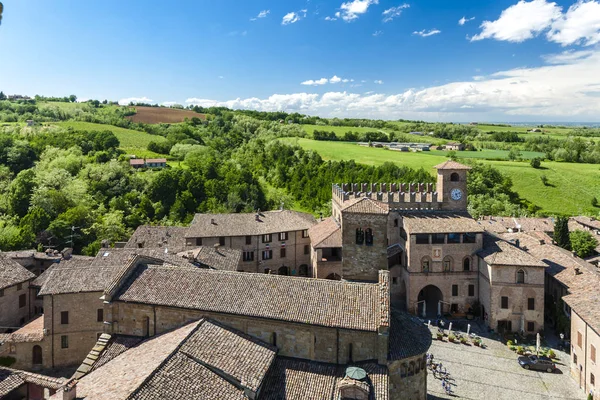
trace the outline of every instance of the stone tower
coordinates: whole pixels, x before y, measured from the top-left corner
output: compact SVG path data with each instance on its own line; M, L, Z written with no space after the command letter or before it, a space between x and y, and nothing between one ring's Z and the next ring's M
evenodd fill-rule
M454 211L459 212L467 210L467 172L471 167L450 160L434 167L438 172L436 189L438 193L438 197L441 201L441 209L447 211Z

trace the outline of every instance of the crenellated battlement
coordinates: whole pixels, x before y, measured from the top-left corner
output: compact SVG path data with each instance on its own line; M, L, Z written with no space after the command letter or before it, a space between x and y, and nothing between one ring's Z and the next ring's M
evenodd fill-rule
M393 208L401 210L415 209L422 210L437 210L441 208L442 199L435 190L435 185L432 183L345 183L332 185L332 200L343 208L343 203L352 199L365 197L387 203Z

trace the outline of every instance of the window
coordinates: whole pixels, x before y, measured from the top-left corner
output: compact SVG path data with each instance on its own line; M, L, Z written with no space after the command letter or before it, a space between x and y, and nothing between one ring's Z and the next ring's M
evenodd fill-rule
M308 232L308 230L303 230L302 233L302 238L305 238L309 237Z
M219 237L219 245L221 246L225 246L225 237Z
M103 309L101 308L99 309L97 309L97 322L103 322L104 320L103 313Z
M247 262L255 260L254 259L254 252L252 251L244 251L243 254L243 261Z
M452 271L452 259L448 256L444 258L443 263L443 268L444 272L447 272Z
M3 297L4 295L4 289L0 289L0 297Z
M398 227L398 219L396 219L398 218L394 219L394 227Z
M577 332L577 344L579 348L582 348L582 336L581 332Z
M457 244L455 243L460 243L460 234L454 233L449 233L447 236L447 243L452 243Z
M504 296L502 296L501 299L501 308L504 309L508 309L508 297Z
M63 349L67 349L69 347L68 342L68 336L66 335L62 335L61 338L61 348Z
M591 373L590 376L590 384L591 386L595 386L595 377L593 373Z
M23 290L22 289L22 283L18 283L20 284L17 284L17 291Z
M574 352L573 354L573 363L576 364L577 364L577 356Z
M196 238L196 246L202 246L202 238Z
M423 260L422 258L422 272L429 272L429 270L430 262L428 258L424 258Z
M452 296L458 296L458 285L452 285Z
M67 311L62 311L61 314L61 324L69 324L69 312Z
M595 363L596 361L596 349L594 345L591 345L590 348L590 357L591 361Z
M432 234L432 243L435 244L444 244L445 242L445 234Z
M535 310L535 298L528 298L528 310Z
M475 286L473 284L469 284L468 287L468 296L470 297L474 297L475 295Z
M263 260L268 260L272 259L272 250L265 250L262 252L262 256Z
M368 245L373 245L373 232L371 228L367 228L365 231L365 244Z
M276 332L273 332L271 338L271 344L275 346L277 346L277 336Z
M533 332L535 329L535 323L531 321L528 321L527 324L527 331L529 332Z
M398 283L398 278L396 277L392 277L392 283L393 285L397 285Z
M458 182L460 179L459 174L455 172L450 175L450 181L454 182Z
M357 228L356 231L356 244L362 245L364 242L364 230L363 232L362 228Z
M351 363L353 362L353 346L351 342L348 347L348 362Z
M463 271L470 271L470 267L471 261L470 257L466 257L463 261Z
M288 240L288 232L281 232L283 233L279 233L279 241L284 241Z
M458 313L458 304L451 304L451 308L450 309L451 313Z
M19 297L19 308L22 308L26 306L26 294L21 294Z
M522 270L520 270L517 272L516 283L521 284L525 283L525 272Z
M281 248L280 251L280 258L285 258L286 256L286 248Z
M429 235L427 234L417 234L416 237L416 244L429 244Z
M270 243L272 240L272 235L270 234L266 234L262 236L262 242L265 243Z
M463 243L476 243L476 234L474 233L467 233L463 234Z
M247 245L251 245L252 243L252 236L246 236L245 239L245 244Z
M306 255L310 253L310 246L308 245L304 245L304 254Z

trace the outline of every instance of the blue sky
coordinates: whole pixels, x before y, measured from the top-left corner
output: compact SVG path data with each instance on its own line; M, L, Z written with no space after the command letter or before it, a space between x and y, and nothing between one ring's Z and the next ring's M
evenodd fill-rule
M394 119L399 118L464 121L600 121L600 0L573 1L521 0L436 0L394 1L386 0L284 1L232 0L156 2L152 1L4 0L4 14L0 31L0 89L7 93L57 95L75 94L81 98L121 100L137 99L161 103L216 105L264 110L281 109L325 116L357 116Z

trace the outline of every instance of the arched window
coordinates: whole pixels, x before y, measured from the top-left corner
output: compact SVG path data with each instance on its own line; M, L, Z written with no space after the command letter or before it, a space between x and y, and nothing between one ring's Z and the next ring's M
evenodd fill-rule
M403 378L407 376L407 365L406 363L402 363L400 369L400 376Z
M364 242L364 230L363 232L362 228L357 228L356 231L356 244L362 245Z
M409 363L408 372L408 376L413 376L415 372L415 365L414 361L412 361Z
M522 269L518 271L517 272L517 277L516 282L520 284L526 283L525 282L525 273Z
M415 364L415 374L418 374L420 371L420 361L417 361Z
M42 349L39 345L35 345L32 349L32 364L35 365L41 365L43 362Z
M463 261L463 271L470 271L471 261L470 257L465 257Z
M443 260L443 271L445 272L449 272L453 270L453 261L451 257L450 256L446 256Z
M459 174L455 172L450 175L450 181L454 182L458 182L460 179Z
M371 228L367 228L365 231L365 244L368 245L373 245L373 232Z
M430 270L431 263L429 257L423 257L421 261L422 272L429 272Z

